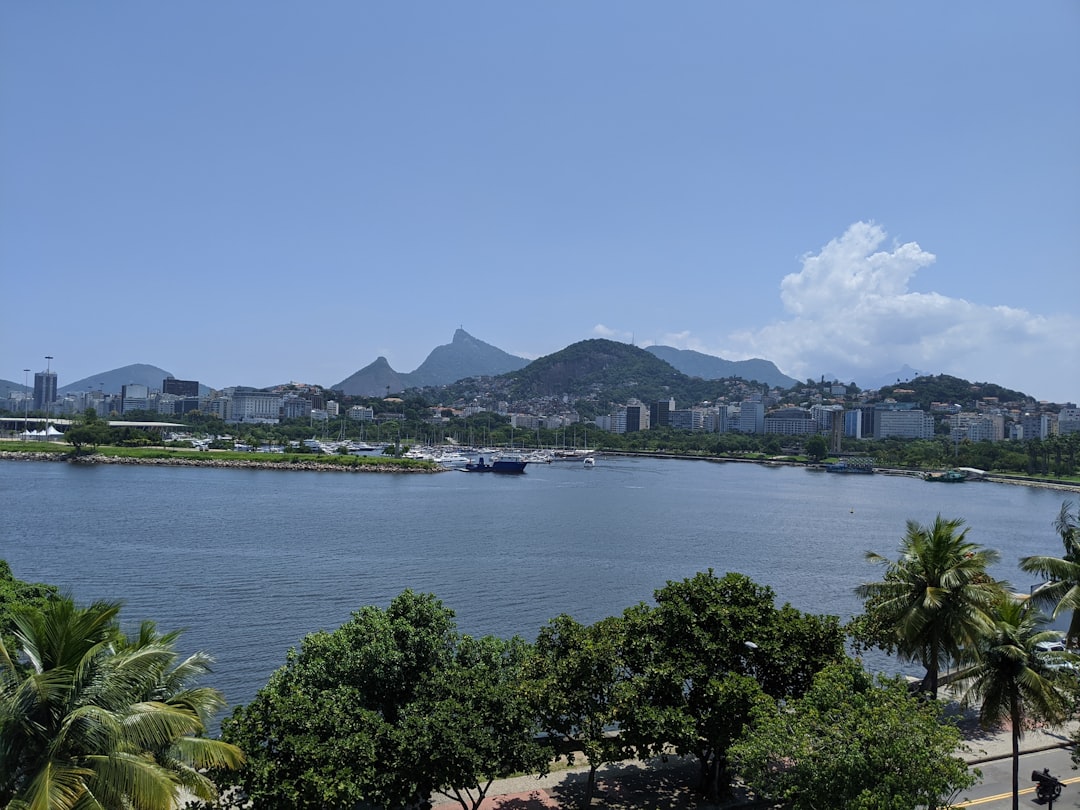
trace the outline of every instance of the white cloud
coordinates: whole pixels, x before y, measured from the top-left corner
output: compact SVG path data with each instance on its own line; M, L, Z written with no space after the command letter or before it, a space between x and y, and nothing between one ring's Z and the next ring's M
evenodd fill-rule
M593 328L592 332L595 337L624 342L630 341L634 336L631 332L617 330L606 326L602 324L596 324Z
M995 382L1039 396L1062 399L1073 398L1080 362L1080 321L1071 316L1045 317L1007 306L988 306L939 294L913 292L908 288L915 274L934 263L936 257L912 241L882 249L887 233L877 224L859 222L815 253L802 256L802 269L783 278L780 287L781 302L792 317L756 330L729 335L727 346L710 352L732 360L759 356L774 361L786 374L801 379L832 371L844 379L874 376L908 365L933 373L947 373L977 381ZM694 341L684 334L683 344Z

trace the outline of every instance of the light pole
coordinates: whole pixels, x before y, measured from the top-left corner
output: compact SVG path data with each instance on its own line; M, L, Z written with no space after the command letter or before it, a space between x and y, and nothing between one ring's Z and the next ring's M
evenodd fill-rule
M28 376L30 369L28 368L24 368L24 423L23 440L26 441L28 437L26 434L28 433L28 411L29 399Z
M46 405L45 436L45 440L49 442L49 421L51 414L51 399L48 393L49 384L51 377L51 360L54 359L53 356L46 356L47 364L47 372L43 387L43 396L48 399Z

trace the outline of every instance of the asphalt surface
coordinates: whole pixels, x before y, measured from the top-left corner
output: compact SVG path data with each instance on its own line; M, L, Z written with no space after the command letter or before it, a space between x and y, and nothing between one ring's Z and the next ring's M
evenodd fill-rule
M607 810L701 810L715 806L705 803L691 788L696 783L697 765L695 760L672 757L667 760L631 761L604 766L598 770L593 806ZM588 770L586 766L577 765L556 770L544 777L525 776L496 781L488 791L480 810L551 810L578 806L584 793ZM1011 757L1011 732L1007 729L988 731L981 729L971 712L962 714L958 722L965 739L960 755L974 767ZM1020 744L1021 753L1030 754L1068 747L1077 725L1075 721L1056 729L1035 728L1025 731ZM742 789L736 788L733 794L721 807L763 807L768 805L756 802ZM460 810L460 806L448 798L436 802L436 810Z

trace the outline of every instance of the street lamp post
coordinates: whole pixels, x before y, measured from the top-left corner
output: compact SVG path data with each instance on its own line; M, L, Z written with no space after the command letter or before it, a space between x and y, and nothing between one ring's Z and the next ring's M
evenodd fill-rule
M55 358L52 356L46 356L47 364L47 371L43 387L43 396L47 399L46 406L45 434L45 440L49 442L49 422L51 415L51 407L52 401L48 391L49 386L49 382L51 378L51 360Z
M30 369L28 368L24 368L24 423L23 440L26 441L28 437L28 411L29 399L28 376Z

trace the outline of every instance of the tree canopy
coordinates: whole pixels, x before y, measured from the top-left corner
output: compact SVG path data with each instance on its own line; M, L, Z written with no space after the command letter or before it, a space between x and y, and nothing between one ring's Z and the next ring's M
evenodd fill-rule
M223 736L249 752L249 765L236 774L237 801L264 808L351 807L361 803L383 806L404 806L428 802L434 792L443 792L470 810L483 796L492 780L519 771L544 770L548 756L535 741L531 715L518 682L524 652L520 640L472 639L458 634L452 612L433 596L404 591L385 609L364 606L336 631L309 634L248 706L238 708L223 724Z
M207 719L225 702L216 690L192 687L192 680L206 671L207 659L201 655L180 662L173 645L177 635L161 635L148 623L132 638L123 637L118 628L119 603L97 602L81 608L67 597L50 600L40 607L21 607L15 613L17 651L0 642L0 805L15 808L130 810L172 810L179 806L181 786L208 801L217 797L216 785L203 774L207 768L236 768L244 758L237 747L205 737Z
M630 678L620 723L627 740L642 755L661 755L670 744L679 755L694 755L700 763L700 790L714 800L727 785L727 749L739 737L753 710L772 697L798 697L809 685L814 674L828 663L843 658L843 637L835 617L804 616L787 606L777 611L772 590L740 574L729 573L720 579L711 570L685 580L669 583L655 593L656 607L641 604L625 611L625 662Z
M911 696L902 679L871 678L856 661L849 660L830 665L816 676L807 694L787 704L760 704L753 713L753 721L745 736L732 747L732 757L741 775L754 792L795 810L813 810L817 808L912 810L918 807L938 807L977 782L964 760L956 755L961 740L958 728L943 719L941 704Z

